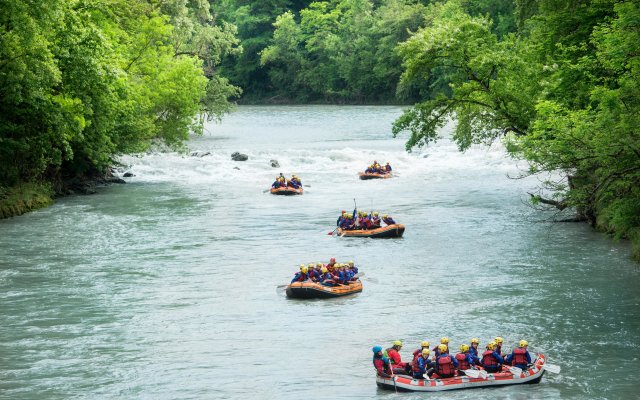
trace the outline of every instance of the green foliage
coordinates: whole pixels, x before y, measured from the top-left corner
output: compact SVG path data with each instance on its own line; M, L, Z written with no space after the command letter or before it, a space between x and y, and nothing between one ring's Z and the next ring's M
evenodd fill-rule
M497 35L490 20L481 16L472 17L465 12L461 0L430 6L428 24L399 47L404 67L403 84L437 75L445 77L450 88L416 105L405 113L394 125L394 134L409 130L408 149L437 140L438 129L451 117L458 121L454 137L462 151L473 144L503 140L512 155L529 161L532 173L561 171L568 177L564 182L548 184L560 206L573 206L580 215L599 228L620 237L633 238L636 255L640 250L640 132L640 6L634 1L615 2L611 0L562 2L543 0L533 6L525 1L518 4L519 31L515 34Z
M224 55L238 50L233 27L227 24L215 25L207 1L171 0L158 5L155 1L129 0L17 0L0 4L0 184L8 185L45 177L52 179L106 168L116 154L144 149L154 138L178 145L191 131L200 132L202 120L197 115L219 117L230 108L227 97L238 95L238 90L216 74L214 69Z

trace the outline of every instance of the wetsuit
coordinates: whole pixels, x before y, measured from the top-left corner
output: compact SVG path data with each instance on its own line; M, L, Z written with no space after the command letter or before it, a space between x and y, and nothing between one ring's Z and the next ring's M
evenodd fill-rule
M459 365L456 359L447 353L442 353L436 360L436 373L442 378L447 378L455 376L455 369Z
M296 273L294 277L291 282L291 283L298 282L303 282L307 280L309 278L308 275L300 271L301 272Z
M391 369L390 360L386 357L375 354L373 357L373 365L376 370L378 375L382 377L391 377Z
M427 358L426 359L420 355L420 356L416 358L412 364L412 369L413 377L417 379L424 379L424 375L429 372L431 372L428 370L434 367L434 363Z
M482 353L482 365L487 372L491 373L500 372L500 365L505 363L505 361L496 351L488 350Z
M390 225L396 224L396 222L390 217L386 217L388 218L384 218L383 221L385 224Z

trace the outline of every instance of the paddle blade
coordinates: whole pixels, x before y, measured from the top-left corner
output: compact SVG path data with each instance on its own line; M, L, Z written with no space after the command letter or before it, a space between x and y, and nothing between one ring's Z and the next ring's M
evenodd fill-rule
M544 367L545 370L550 372L554 374L559 374L561 370L561 368L559 365L549 364L545 364Z
M326 234L328 235L333 235L333 231L328 233Z

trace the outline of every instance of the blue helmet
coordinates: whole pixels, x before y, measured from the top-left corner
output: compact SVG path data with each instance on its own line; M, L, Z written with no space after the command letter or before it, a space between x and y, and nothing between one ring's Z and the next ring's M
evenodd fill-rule
M372 349L373 353L378 353L378 352L382 351L382 347L380 346L374 346Z

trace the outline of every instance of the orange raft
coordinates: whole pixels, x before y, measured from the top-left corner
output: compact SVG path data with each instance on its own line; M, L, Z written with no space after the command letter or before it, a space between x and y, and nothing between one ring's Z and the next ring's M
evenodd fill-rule
M360 171L359 176L361 180L380 179L386 179L391 177L392 176L391 172L382 174L380 173L371 173L361 172Z
M282 187L280 188L272 188L270 189L270 193L276 195L302 195L304 191L302 187L298 189L296 189L292 187Z
M544 354L539 354L532 367L524 371L517 368L503 366L502 372L492 373L488 373L483 376L472 378L468 376L458 376L450 378L440 379L416 379L408 376L400 375L395 375L387 378L379 376L376 377L376 382L378 386L385 389L401 391L429 392L471 388L491 386L499 386L521 384L530 384L539 383L544 373L546 360Z
M394 224L374 229L362 230L344 230L340 228L337 229L337 233L339 236L350 237L385 238L391 238L402 237L402 236L406 227L402 224Z
M326 286L313 282L308 281L304 282L294 282L286 287L286 296L290 298L310 299L313 298L330 298L341 297L361 292L362 290L362 282L359 280L355 280L346 285Z

